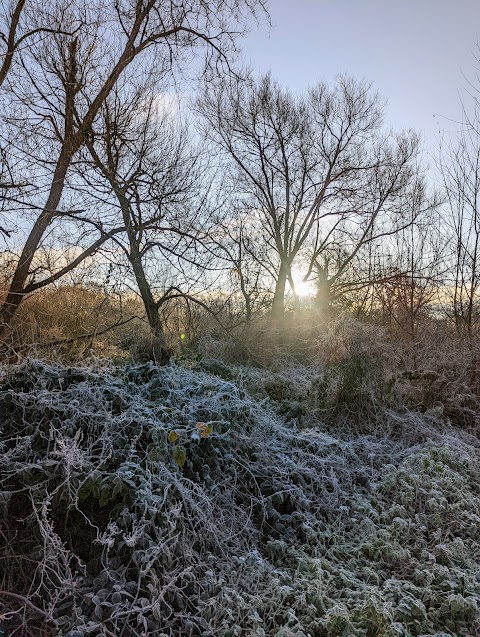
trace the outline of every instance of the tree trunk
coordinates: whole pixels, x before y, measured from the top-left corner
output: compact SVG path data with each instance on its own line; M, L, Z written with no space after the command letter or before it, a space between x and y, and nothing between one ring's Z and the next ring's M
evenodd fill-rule
M251 298L250 294L246 294L244 295L245 303L245 319L247 324L250 324L252 319L252 309Z
M83 131L74 132L75 108L75 97L79 89L77 82L77 48L78 42L76 38L69 43L68 49L68 60L65 67L65 119L63 141L56 164L46 204L36 221L25 243L4 303L0 311L0 339L11 326L12 320L25 295L25 286L33 259L44 234L57 211L64 190L66 175L74 155L80 147L84 139Z
M137 245L130 244L130 256L129 258L136 281L145 309L152 336L151 358L159 365L167 365L170 359L170 353L166 347L164 331L162 321L160 317L158 305L155 301L149 284L147 280Z
M24 297L24 287L29 274L32 261L44 234L58 208L63 190L67 171L74 153L73 147L69 144L70 148L64 143L57 163L48 198L44 208L35 223L26 241L12 279L8 293L0 312L0 339L10 327L12 320L18 308Z
M330 314L332 299L331 282L328 278L328 270L321 268L317 268L317 274L316 285L317 289L315 297L315 306L317 311L321 317L326 317Z
M281 320L284 318L285 310L285 295L286 285L289 269L285 263L282 263L279 270L278 276L276 281L274 295L272 305L272 315L275 320Z
M293 294L294 300L294 312L297 313L300 311L300 298L296 290L295 283L290 269L287 278L291 288Z
M170 359L170 353L166 345L163 324L160 317L158 304L156 303L150 286L147 279L143 264L139 245L135 231L132 225L130 213L129 202L124 193L114 186L115 191L120 204L129 242L129 258L135 278L145 309L151 332L152 342L151 347L150 358L160 365L167 365Z

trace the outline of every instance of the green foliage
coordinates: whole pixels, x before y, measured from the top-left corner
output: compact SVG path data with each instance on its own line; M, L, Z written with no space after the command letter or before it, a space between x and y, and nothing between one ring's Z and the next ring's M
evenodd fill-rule
M182 468L186 461L186 450L184 446L183 445L179 445L174 448L173 454L173 458L177 465L181 468Z

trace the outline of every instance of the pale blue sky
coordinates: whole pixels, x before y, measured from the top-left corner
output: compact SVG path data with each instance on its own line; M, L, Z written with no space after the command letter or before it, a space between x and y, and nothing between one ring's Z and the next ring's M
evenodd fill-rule
M387 122L395 128L412 127L424 134L427 147L434 146L439 125L447 128L449 122L433 118L435 114L454 118L460 116L459 93L467 84L462 73L471 78L474 74L476 42L480 33L480 0L271 0L271 14L273 27L270 31L264 26L252 31L244 43L245 60L259 71L271 70L275 77L295 89L301 89L321 79L330 80L339 72L347 71L356 76L371 80L387 102Z

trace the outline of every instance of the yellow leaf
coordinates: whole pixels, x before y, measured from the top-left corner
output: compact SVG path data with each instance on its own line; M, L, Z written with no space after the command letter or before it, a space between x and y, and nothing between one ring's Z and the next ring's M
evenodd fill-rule
M178 439L178 435L176 431L175 430L171 430L168 435L168 440L170 443L174 443Z

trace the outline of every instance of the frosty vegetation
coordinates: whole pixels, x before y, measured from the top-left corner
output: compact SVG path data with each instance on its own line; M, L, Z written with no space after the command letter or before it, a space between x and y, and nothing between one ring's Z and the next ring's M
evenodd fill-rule
M0 0L0 637L480 637L480 85L475 75L451 134L445 132L438 151L425 153L417 132L391 130L383 99L369 82L345 74L324 83L321 62L309 89L296 92L271 75L243 68L239 36L268 20L278 3L258 0Z
M338 366L329 371L299 367L278 373L210 361L191 365L102 365L70 367L30 360L2 368L0 386L0 506L3 552L0 564L0 626L5 635L70 635L130 637L174 635L300 637L435 635L474 635L478 632L480 584L480 451L478 438L445 422L434 408L421 413L367 402L379 388L371 374L361 374L355 401L371 414L342 406L339 391L346 377ZM336 418L327 418L336 405L324 403L326 382L337 406Z

